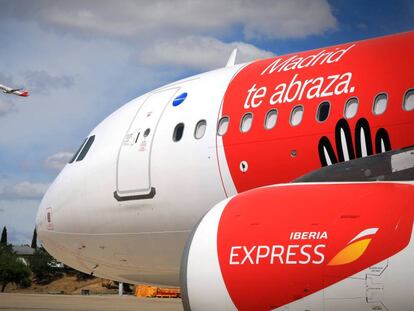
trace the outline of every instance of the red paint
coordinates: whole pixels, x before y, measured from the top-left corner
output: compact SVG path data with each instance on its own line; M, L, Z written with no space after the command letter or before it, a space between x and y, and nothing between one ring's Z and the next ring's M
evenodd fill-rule
M414 132L414 111L406 112L402 107L404 95L408 89L414 88L414 64L413 60L414 50L414 31L397 35L294 54L258 61L247 66L238 73L229 85L224 98L222 116L230 116L230 125L227 134L223 136L225 154L232 178L238 192L266 185L288 182L321 166L318 153L318 142L322 136L327 136L335 149L334 131L336 123L343 117L345 102L352 97L357 97L359 101L359 108L356 116L348 121L352 132L353 141L355 145L354 131L357 121L361 118L367 119L370 125L373 139L378 128L385 128L390 136L392 149L414 145L414 136L406 134ZM348 73L353 73L348 92L330 96L308 99L304 97L300 100L271 105L269 102L276 86L284 82L288 85L294 78L304 84L306 80L322 77L325 81L324 88L330 76ZM285 60L294 55L304 58L317 54L323 50L338 54L332 56L330 60L335 60L341 50L347 50L337 62L319 64L321 60L313 66L261 75L264 70L277 59ZM381 115L373 115L372 109L375 96L383 92L388 94L388 109ZM263 101L258 107L243 108L249 91L255 83L257 88L266 87L268 92L262 98L263 92L258 91L254 104ZM291 109L298 104L304 105L304 116L301 124L293 128L289 123ZM330 114L326 122L320 123L316 121L316 114L319 104L324 101L328 101L332 104ZM276 126L271 130L265 130L263 126L266 113L273 108L278 108L278 118ZM247 133L241 133L239 129L241 117L247 112L252 112L254 116L252 129ZM238 167L243 159L250 165L247 173L242 173ZM291 156L292 150L296 151L296 157ZM339 78L332 84L337 86Z
M228 291L238 310L266 310L282 306L318 291L357 273L396 254L408 245L412 231L414 208L412 204L414 193L413 186L401 184L368 184L329 184L280 186L256 189L239 195L232 199L225 208L221 217L218 230L218 254L222 275ZM249 250L256 245L256 250L252 251L253 261L257 252L257 246L269 246L278 245L284 247L283 265L277 257L271 265L270 256L259 260L259 264L253 264L248 260L243 264L229 265L233 246L245 246ZM370 228L378 228L377 233L368 237L372 239L368 247L359 258L347 264L335 266L328 265L332 258L347 246L349 242L361 232ZM305 264L298 264L308 260L307 256L298 254L289 257L289 261L298 263L286 264L286 250L289 245L300 245L292 250L296 251L307 244L305 251L311 254L312 261ZM295 240L290 239L292 232L319 232L319 236L325 231L328 238ZM233 249L232 261L240 263L245 256L243 249ZM326 245L318 249L323 255L323 260L313 252L317 245Z

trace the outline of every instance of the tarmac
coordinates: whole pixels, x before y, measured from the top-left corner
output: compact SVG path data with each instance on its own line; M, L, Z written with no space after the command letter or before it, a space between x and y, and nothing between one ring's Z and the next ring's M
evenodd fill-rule
M0 293L0 310L14 311L18 310L53 311L113 311L127 311L131 310L138 311L142 310L155 311L183 311L181 299L171 298L138 298L134 296L128 296L106 295L101 296L59 295L35 294Z

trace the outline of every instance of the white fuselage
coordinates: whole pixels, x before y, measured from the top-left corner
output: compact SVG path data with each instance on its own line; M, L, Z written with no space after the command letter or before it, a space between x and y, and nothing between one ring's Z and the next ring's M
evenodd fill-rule
M131 283L144 282L171 285L179 285L179 267L182 251L189 233L200 217L219 201L234 193L226 166L219 167L219 160L225 161L220 138L216 134L216 125L227 85L242 65L210 72L171 84L137 98L123 106L98 125L89 135L95 135L95 140L84 160L67 164L51 186L42 200L37 217L37 228L40 239L51 254L66 264L84 272L107 278ZM153 199L119 200L114 199L114 192L127 197L147 193L152 186L157 191ZM195 126L201 120L207 120L206 134L199 140L194 137ZM184 122L184 131L181 141L173 142L174 126ZM180 106L172 106L172 100L185 91L189 95ZM146 138L143 134L148 127L151 131Z

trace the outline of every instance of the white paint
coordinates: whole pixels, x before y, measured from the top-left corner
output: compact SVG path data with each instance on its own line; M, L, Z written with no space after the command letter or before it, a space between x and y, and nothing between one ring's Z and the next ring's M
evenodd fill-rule
M373 235L377 233L378 229L379 228L369 228L361 232L351 240L348 244L352 243L354 241L366 236Z
M341 144L343 152L344 161L348 161L350 160L348 148L347 143L346 137L343 129L341 127L340 132Z

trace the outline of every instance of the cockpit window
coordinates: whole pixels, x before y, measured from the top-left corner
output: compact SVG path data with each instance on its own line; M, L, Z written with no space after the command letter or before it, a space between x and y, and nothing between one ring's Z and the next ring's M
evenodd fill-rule
M85 144L77 159L76 158L77 163L78 161L82 161L84 159L93 143L95 138L95 135L92 136L91 135Z
M67 163L73 163L78 155L82 149L87 139L87 137L82 143L78 150L76 152L73 156L71 160Z

